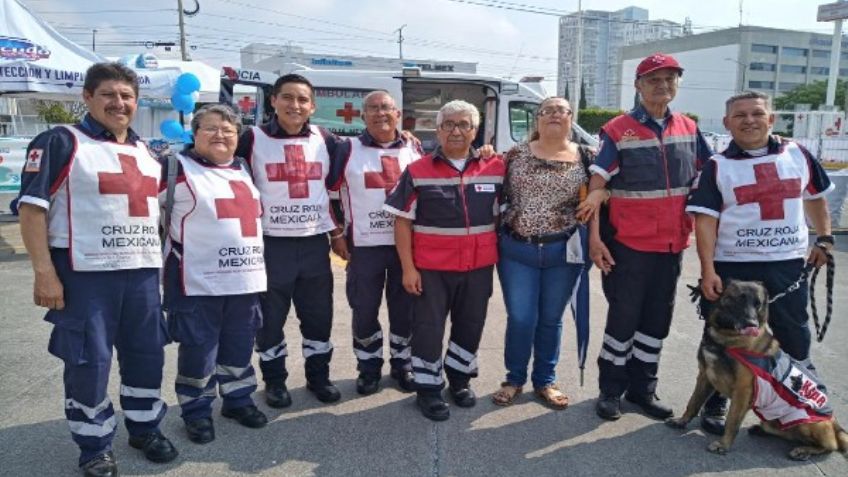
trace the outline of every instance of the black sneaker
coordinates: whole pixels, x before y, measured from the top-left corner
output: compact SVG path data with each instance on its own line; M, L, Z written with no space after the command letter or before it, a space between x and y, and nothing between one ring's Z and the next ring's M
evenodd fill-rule
M729 399L717 394L715 394L708 399L701 412L700 423L700 427L706 432L711 434L720 436L724 435L725 425L725 419L728 409Z
M398 368L391 368L390 377L396 381L400 390L407 393L412 392L416 390L413 371Z
M105 453L100 455L99 455L81 466L84 477L118 477L118 470L116 461L112 450Z
M645 414L658 419L666 419L673 416L673 411L670 407L660 403L660 400L655 393L643 394L639 394L631 392L628 392L624 395L626 400L639 406Z
M129 445L134 448L142 450L146 458L152 462L161 463L169 462L175 459L178 455L178 451L168 439L159 431L155 431L142 435L129 437Z
M617 420L621 417L620 406L620 397L610 395L600 394L596 403L595 409L598 416L604 419L613 421Z
M370 395L376 393L379 389L379 383L382 377L378 374L366 373L360 373L356 381L356 389L358 394L363 395Z
M306 388L313 393L319 401L326 403L330 403L338 401L340 399L341 395L338 389L337 389L329 380L323 383L315 383L307 382Z
M416 402L420 410L425 417L434 421L446 421L450 416L450 411L448 405L442 397L440 393L418 393Z
M185 422L185 427L190 441L199 444L205 444L211 442L215 439L215 434L213 422L211 418L202 418Z
M250 405L229 409L222 409L221 413L223 417L234 419L240 424L246 427L255 429L265 427L268 421L266 415L257 409L256 405L250 404Z
M266 403L273 408L284 408L288 407L293 403L289 392L285 384L268 384L265 391L266 399Z

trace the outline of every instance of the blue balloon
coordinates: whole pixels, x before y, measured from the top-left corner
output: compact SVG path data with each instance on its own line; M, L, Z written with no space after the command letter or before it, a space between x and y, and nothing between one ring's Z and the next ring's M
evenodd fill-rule
M176 120L172 119L168 119L163 121L160 125L160 131L165 138L171 140L178 140L183 137L184 129L180 122Z
M194 142L193 139L193 135L191 131L187 130L183 132L182 137L182 142L186 144L191 144Z
M183 73L176 79L175 90L175 94L190 94L201 89L201 84L199 79L194 73Z
M174 94L171 98L171 102L174 109L182 112L186 114L190 114L194 111L195 105L195 101L191 94Z

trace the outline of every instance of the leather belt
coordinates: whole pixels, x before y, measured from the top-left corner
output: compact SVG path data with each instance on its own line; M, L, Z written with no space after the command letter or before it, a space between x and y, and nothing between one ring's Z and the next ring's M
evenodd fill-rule
M522 236L506 225L503 229L503 233L515 240L518 241L530 244L541 244L566 240L572 236L577 227L573 227L565 231L549 234L530 236Z

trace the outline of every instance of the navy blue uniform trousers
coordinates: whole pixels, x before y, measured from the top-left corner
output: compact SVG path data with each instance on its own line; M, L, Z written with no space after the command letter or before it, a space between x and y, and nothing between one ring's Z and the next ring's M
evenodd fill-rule
M49 352L64 361L65 411L73 439L81 449L80 465L109 450L117 426L112 404L107 394L113 347L117 350L121 378L120 401L129 435L138 436L157 430L167 408L159 395L164 361L164 347L168 339L160 303L159 284L159 270L154 268L90 272L76 272L71 269L68 249L51 249L52 261L64 288L65 309L48 311L45 319L55 325L50 338Z
M260 295L263 323L256 336L256 349L260 357L260 367L265 384L283 384L288 376L285 364L287 349L283 328L292 303L299 318L302 337L302 350L305 361L306 380L317 385L329 381L329 366L333 348L330 340L333 312L333 280L329 256L330 248L326 233L305 237L277 237L265 236L264 256L268 278L268 291Z
M346 293L352 312L353 348L358 361L357 369L362 373L379 375L383 364L383 347L384 337L378 316L384 290L387 304L389 321L390 364L393 369L411 370L410 359L410 343L413 296L407 293L403 287L402 278L402 268L395 246L372 246L370 247L352 247L347 269Z
M211 406L218 388L223 399L223 409L233 409L253 404L251 396L257 386L255 373L251 361L255 333L262 320L258 293L217 296L186 296L181 285L180 263L173 253L167 259L164 279L165 299L164 303L171 338L178 343L178 365L175 389L181 408L181 416L186 422L211 417Z
M682 253L640 252L615 241L611 241L609 247L616 264L610 273L602 276L602 287L609 306L602 348L598 359L600 392L605 395L618 396L629 390L637 394L652 394L656 391L658 367L663 341L668 335L672 319L677 285L681 270Z

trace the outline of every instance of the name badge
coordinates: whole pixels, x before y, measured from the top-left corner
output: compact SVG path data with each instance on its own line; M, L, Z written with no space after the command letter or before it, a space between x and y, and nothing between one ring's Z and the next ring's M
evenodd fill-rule
M475 184L475 192L495 192L495 185L493 184Z

